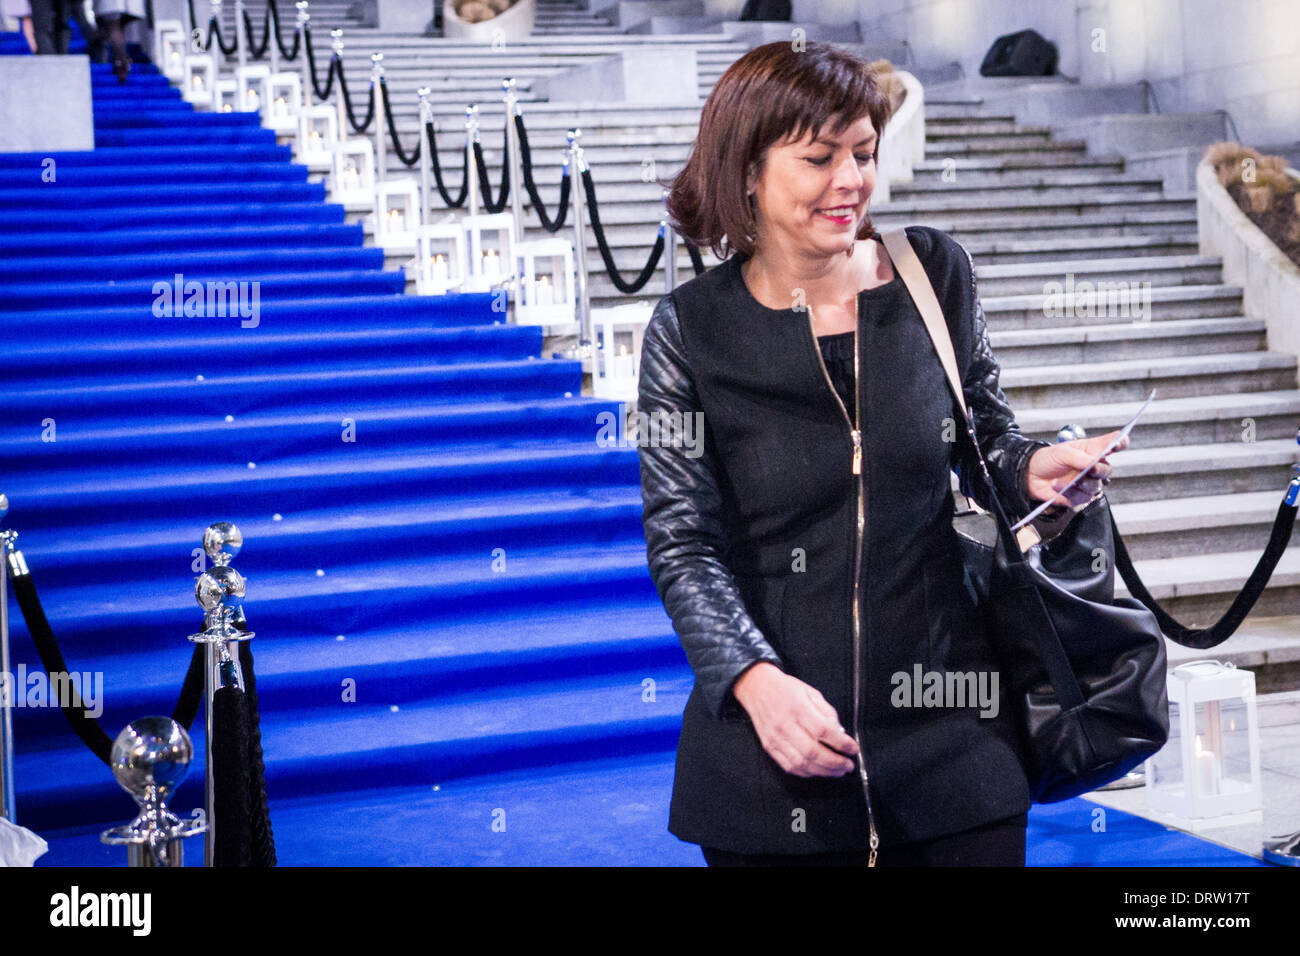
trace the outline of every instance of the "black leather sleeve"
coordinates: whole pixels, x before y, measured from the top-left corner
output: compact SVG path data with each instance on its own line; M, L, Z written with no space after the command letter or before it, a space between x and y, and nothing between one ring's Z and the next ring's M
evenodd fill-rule
M735 679L753 664L764 660L781 667L780 659L747 612L733 574L723 560L726 550L720 493L708 439L689 449L664 442L652 444L641 437L639 451L644 524L650 573L685 652L709 712L717 719L744 714L730 692ZM645 333L639 373L638 411L651 418L659 414L703 414L686 359L674 301L670 294L658 302Z
M990 347L985 315L980 302L974 268L969 252L961 248L969 274L972 327L971 331L972 357L962 383L967 406L971 414L980 448L1004 510L1014 523L1041 503L1029 495L1027 481L1028 460L1038 448L1050 446L1050 442L1029 438L1022 433L999 382L1000 367ZM976 479L979 466L967 444L962 444L963 451L959 474L961 491L987 510L990 505L982 482Z

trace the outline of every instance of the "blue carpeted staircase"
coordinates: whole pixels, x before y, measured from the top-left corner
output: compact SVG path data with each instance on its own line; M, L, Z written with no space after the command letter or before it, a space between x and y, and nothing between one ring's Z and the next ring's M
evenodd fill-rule
M194 550L207 523L232 519L247 537L235 564L250 580L246 609L255 640L271 807L283 863L371 861L362 839L326 849L313 834L332 813L347 818L353 791L387 786L394 814L418 792L453 792L466 777L671 751L691 676L646 571L635 447L600 447L598 415L618 405L582 397L579 363L541 359L541 330L505 324L488 296L407 297L402 274L384 271L382 251L363 246L363 233L251 115L197 113L148 65L123 86L98 65L93 70L96 149L90 153L0 155L0 307L6 331L0 461L16 530L71 668L105 673L103 726L113 734L134 716L171 712L201 614L192 596ZM51 708L17 710L19 820L63 845L58 827L117 823L133 815L130 801ZM180 273L184 281L258 282L258 315L175 316L158 307L156 286ZM404 853L418 861L420 845L452 847L451 821L427 813ZM646 861L691 852L658 823L637 837ZM36 668L35 656L20 617L14 616L15 663ZM48 861L100 857L91 833ZM306 819L279 821L277 810L298 799L315 808ZM197 771L174 802L182 810L201 803ZM643 700L646 679L658 683L654 702Z
M699 864L700 853L666 833L673 750L692 676L647 573L635 447L603 447L596 437L614 403L582 398L579 363L541 358L541 330L504 323L488 295L416 298L324 192L252 116L198 114L147 64L120 86L104 66L92 67L97 148L91 153L0 155L1 492L71 669L104 672L102 725L112 735L133 718L172 711L201 616L192 594L200 532L215 520L237 522L247 543L233 564L248 578L271 812L282 864ZM19 821L51 840L43 865L122 864L122 850L99 845L98 830L133 817L134 806L53 708L17 709ZM1110 837L1094 833L1084 800L1033 814L1030 863L1126 862L1136 832L1151 863L1251 862L1245 858L1118 813ZM159 307L159 289L183 280L258 284L257 315L186 316ZM201 804L202 724L195 724L196 769L172 803L182 813ZM38 667L21 615L12 615L15 666Z

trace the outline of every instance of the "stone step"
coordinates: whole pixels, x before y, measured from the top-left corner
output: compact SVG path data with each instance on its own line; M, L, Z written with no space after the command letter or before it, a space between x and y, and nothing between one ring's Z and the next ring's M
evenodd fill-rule
M1158 192L1153 192L1092 196L1081 196L1076 199L1041 199L1031 194L987 194L956 196L912 196L871 207L874 215L885 217L911 216L919 217L935 213L966 222L1000 222L1006 227L1006 218L1027 215L1072 217L1092 212L1100 212L1118 208L1128 212L1171 211L1195 212L1195 199L1170 197Z
M1258 561L1263 547L1262 542L1259 547L1240 551L1215 551L1133 562L1137 575L1163 609L1185 627L1206 627L1219 619L1242 588ZM1288 547L1283 553L1266 587L1247 620L1294 614L1295 606L1300 606L1300 548ZM1235 635L1219 649L1195 652L1193 656L1180 656L1180 660L1199 659L1209 656L1222 660L1233 647L1248 651ZM1287 640L1284 622L1276 631L1285 639L1285 660L1300 660L1292 633ZM1276 639L1256 643L1252 650L1257 654L1280 643ZM1118 574L1116 578L1116 596L1130 596Z
M1194 228L1184 231L1169 231L1148 235L1093 235L1072 237L1052 235L1047 238L1005 239L976 237L963 242L977 264L977 270L983 265L1056 261L1069 257L1086 257L1093 260L1109 258L1126 258L1138 254L1154 256L1196 255L1199 247L1197 234Z
M1292 389L1167 398L1161 391L1140 419L1131 436L1135 447L1148 448L1204 444L1239 443L1269 439L1294 440L1300 404L1300 393ZM1123 426L1141 406L1143 399L1087 404L1016 408L1016 419L1025 435L1048 441L1055 441L1058 430L1068 424L1081 425L1089 436L1104 434Z
M1227 495L1250 492L1270 492L1279 496L1291 477L1297 449L1295 439L1260 440L1252 443L1232 442L1176 446L1144 447L1139 442L1140 423L1133 433L1134 444L1109 460L1115 467L1107 494L1115 503L1142 502L1197 495Z
M988 296L1047 293L1046 283L1072 284L1076 289L1079 283L1148 283L1152 286L1187 285L1211 285L1221 281L1221 259L1196 255L1163 257L1149 255L1140 257L1046 261L1028 263L976 265L976 273L981 294Z
M1257 350L1249 352L1118 359L1081 366L1042 365L1003 367L1000 384L1015 410L1061 406L1143 400L1154 387L1159 398L1200 397L1226 392L1252 392L1296 388L1296 357L1289 353Z
M1027 174L1019 177L1006 175L985 178L975 174L958 174L946 180L936 177L892 184L890 197L895 201L926 197L960 197L964 199L976 196L1029 196L1041 202L1067 202L1076 198L1094 198L1098 195L1142 194L1147 195L1162 193L1164 183L1162 178L1129 174L1118 174L1108 171L1085 171L1081 173L1068 172Z
M1268 491L1190 496L1129 503L1112 502L1112 512L1131 560L1135 562L1189 555L1237 551L1263 553L1290 477L1281 475L1276 489ZM1119 454L1111 462L1122 468L1123 454Z
M969 124L944 124L932 125L927 122L926 131L927 150L942 151L947 149L950 143L998 141L1012 146L1026 143L1049 142L1053 131L1048 126L1020 125L1013 123L997 124L997 128L988 128L991 124L977 122Z
M990 332L990 343L1003 369L1027 366L1090 364L1141 357L1146 358L1201 355L1219 353L1237 353L1267 349L1266 324L1263 319L1232 318L1175 320L1070 328L1013 330Z
M914 181L942 181L945 174L962 179L969 176L984 177L980 181L994 181L1002 177L1030 177L1105 171L1114 174L1122 174L1125 165L1122 156L1083 156L1072 154L1057 155L1034 153L1020 156L947 157L920 161L913 166Z
M1217 284L1111 290L1091 296L1047 293L1006 296L980 296L990 330L1106 325L1121 320L1132 322L1231 316L1242 313L1240 287Z

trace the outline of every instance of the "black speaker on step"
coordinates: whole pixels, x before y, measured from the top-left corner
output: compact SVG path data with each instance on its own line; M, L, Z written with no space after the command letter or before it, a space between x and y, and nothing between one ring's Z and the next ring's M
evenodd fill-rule
M1002 76L1041 76L1055 74L1058 56L1057 48L1034 30L1025 30L999 37L989 49L980 67L980 74L987 77Z

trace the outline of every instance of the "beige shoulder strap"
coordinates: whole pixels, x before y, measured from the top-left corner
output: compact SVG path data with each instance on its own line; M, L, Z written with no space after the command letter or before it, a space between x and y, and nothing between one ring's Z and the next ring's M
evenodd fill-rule
M899 228L883 234L882 239L896 271L901 276L925 323L962 410L968 421L970 417L961 383L950 334L940 306L928 277L903 229ZM1015 535L1023 553L1041 538L1033 525L1025 525ZM954 497L963 499L971 510L984 511L975 502L954 489Z
M895 269L904 281L926 325L964 414L969 416L956 362L954 349L946 323L932 286L903 228L899 228L883 234L882 239Z

